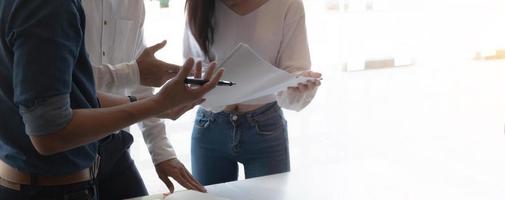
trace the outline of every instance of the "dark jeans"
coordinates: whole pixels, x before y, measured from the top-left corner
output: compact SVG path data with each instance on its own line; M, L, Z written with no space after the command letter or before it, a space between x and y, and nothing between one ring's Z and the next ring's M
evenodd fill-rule
M195 178L201 183L205 185L215 184L237 180L238 176L238 162L244 164L245 178L251 178L290 171L289 149L287 131L287 124L283 116L281 108L275 103L270 103L253 111L239 114L235 113L225 112L213 113L200 108L196 117L193 131L191 148L192 160L192 171Z
M128 149L133 142L133 138L131 134L122 130L120 133L109 136L101 140L99 147L99 154L101 158L100 166L97 178L98 182L98 191L100 200L116 200L136 197L148 195L148 193L134 162L131 158Z
M0 199L5 200L98 200L95 188L91 181L85 182L67 185L61 186L30 186L22 185L20 191L13 190L2 186L0 186Z

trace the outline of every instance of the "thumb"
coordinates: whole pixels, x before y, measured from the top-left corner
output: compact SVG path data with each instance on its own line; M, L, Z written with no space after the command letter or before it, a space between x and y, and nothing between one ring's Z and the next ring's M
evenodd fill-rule
M165 40L161 42L152 46L148 47L149 52L153 54L160 50L161 49L166 45L166 40Z

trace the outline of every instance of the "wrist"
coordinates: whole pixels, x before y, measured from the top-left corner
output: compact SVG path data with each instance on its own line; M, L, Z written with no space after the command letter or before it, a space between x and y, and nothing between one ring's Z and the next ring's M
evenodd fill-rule
M170 161L177 160L177 157L170 157L170 158L162 160L162 161L157 162L153 160L153 162L155 166L156 167L157 167L165 163L172 162Z

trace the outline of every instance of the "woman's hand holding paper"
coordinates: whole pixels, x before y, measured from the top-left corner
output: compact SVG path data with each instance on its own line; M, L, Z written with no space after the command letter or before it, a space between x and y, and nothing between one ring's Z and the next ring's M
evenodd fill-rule
M309 80L305 83L299 83L297 87L290 87L288 88L289 92L294 92L303 93L307 91L310 91L316 88L321 85L321 79L322 75L321 73L308 70L309 71L304 71L299 74L304 77L313 78L313 80Z

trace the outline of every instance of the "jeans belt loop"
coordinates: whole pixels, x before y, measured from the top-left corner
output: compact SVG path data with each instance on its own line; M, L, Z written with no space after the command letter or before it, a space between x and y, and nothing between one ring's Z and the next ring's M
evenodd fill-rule
M93 171L92 178L96 178L98 174L100 166L101 158L101 156L97 155L96 161L94 162L92 167L94 168Z

